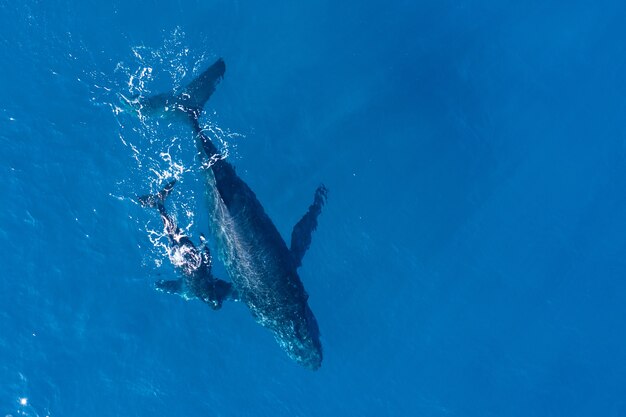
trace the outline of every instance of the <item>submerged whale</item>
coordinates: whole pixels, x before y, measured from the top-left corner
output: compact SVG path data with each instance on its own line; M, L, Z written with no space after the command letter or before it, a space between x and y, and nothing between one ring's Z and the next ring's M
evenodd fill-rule
M199 299L215 310L220 309L224 300L239 300L238 293L229 282L214 277L212 273L212 259L210 251L205 239L201 234L202 249L198 250L191 240L176 224L175 220L168 214L164 204L167 197L175 185L176 179L168 183L158 194L141 196L137 199L143 207L157 208L163 223L165 232L168 238L170 258L175 267L181 271L183 277L175 280L160 280L155 283L156 290L168 293L177 294L186 299Z
M170 94L162 94L133 101L139 111L167 115L182 116L192 127L203 164L209 210L210 228L215 239L219 258L223 263L233 285L232 290L209 296L223 298L216 301L219 305L226 299L238 299L245 303L258 323L272 331L277 342L291 358L305 367L315 370L321 366L323 356L318 323L308 304L308 295L297 273L303 257L310 246L313 232L317 226L317 221L327 197L327 189L322 185L315 190L314 199L308 210L292 229L290 248L285 242L252 190L237 174L233 166L221 156L219 151L202 129L199 120L204 106L223 77L225 70L225 62L219 58L216 62L180 91ZM175 283L160 285L171 286L171 292L181 292ZM165 223L167 218L162 211L161 215ZM186 297L195 292L187 290ZM215 278L209 277L208 281L215 282Z

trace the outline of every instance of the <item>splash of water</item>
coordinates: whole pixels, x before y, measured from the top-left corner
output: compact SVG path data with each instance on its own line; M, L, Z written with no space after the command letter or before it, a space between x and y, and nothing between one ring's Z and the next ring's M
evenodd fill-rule
M119 200L136 202L134 196L157 191L173 179L181 180L209 167L218 160L231 157L236 152L236 141L244 136L218 125L219 115L212 113L203 127L204 132L219 149L220 153L200 167L196 158L195 139L191 130L177 124L149 117L140 110L139 99L159 93L174 93L202 71L214 57L206 52L196 56L187 44L185 32L176 27L172 31L164 32L161 45L157 47L142 45L132 47L126 60L118 62L108 80L102 73L98 73L98 81L93 83L97 105L109 107L118 127L117 136L123 147L128 149L130 178L118 181L119 189L110 195ZM144 261L159 267L164 263L160 260L166 255L176 265L184 255L173 253L169 246L167 237L158 219L158 226L152 221L145 224L137 223L138 228L146 230L152 249L147 253ZM194 193L177 190L168 199L168 210L175 217L181 230L189 235L194 224L196 201Z

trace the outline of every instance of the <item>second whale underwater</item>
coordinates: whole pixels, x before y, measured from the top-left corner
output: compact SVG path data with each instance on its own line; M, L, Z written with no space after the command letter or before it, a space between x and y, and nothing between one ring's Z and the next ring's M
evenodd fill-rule
M183 277L177 280L159 281L155 284L158 290L181 295L185 298L199 298L215 309L220 308L224 300L240 300L245 303L258 323L272 331L277 342L293 360L312 370L320 369L323 357L318 323L308 304L308 296L297 272L311 243L313 231L317 228L317 219L326 200L327 190L323 185L316 190L313 203L294 227L289 248L251 189L236 173L234 167L222 157L200 125L199 119L206 101L210 98L225 72L225 62L220 58L179 92L135 99L130 103L141 112L179 117L192 126L203 163L207 197L209 204L209 221L211 231L216 240L219 258L223 263L232 283L214 277L211 272L211 256L203 237L202 248L198 249L176 224L165 208L165 201L175 182L168 183L158 194L139 197L142 206L158 208L171 248L181 253L182 264L178 265Z

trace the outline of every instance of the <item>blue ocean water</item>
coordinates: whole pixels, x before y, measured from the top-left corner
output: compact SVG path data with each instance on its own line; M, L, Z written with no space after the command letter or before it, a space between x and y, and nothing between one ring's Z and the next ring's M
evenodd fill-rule
M357 1L340 2L128 1L0 1L0 168L3 178L0 217L0 416L622 416L626 414L626 191L626 52L623 2ZM230 304L215 313L204 304L153 291L153 281L176 276L161 246L159 218L132 201L172 175L182 180L173 201L178 220L195 239L206 230L206 213L191 136L176 127L139 119L120 108L119 95L168 91L190 80L218 57L224 57L228 71L207 106L203 119L286 239L322 181L331 190L300 273L322 332L324 363L315 373L292 362L242 304Z

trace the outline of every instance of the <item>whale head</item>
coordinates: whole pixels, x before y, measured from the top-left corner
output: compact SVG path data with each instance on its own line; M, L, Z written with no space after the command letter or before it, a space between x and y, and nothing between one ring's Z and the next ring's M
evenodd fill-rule
M287 325L281 327L280 331L275 332L276 339L281 347L285 350L289 357L297 362L301 365L312 370L316 370L320 368L323 357L320 335L318 324L308 304L305 304L303 313L298 315L297 319L293 320Z

